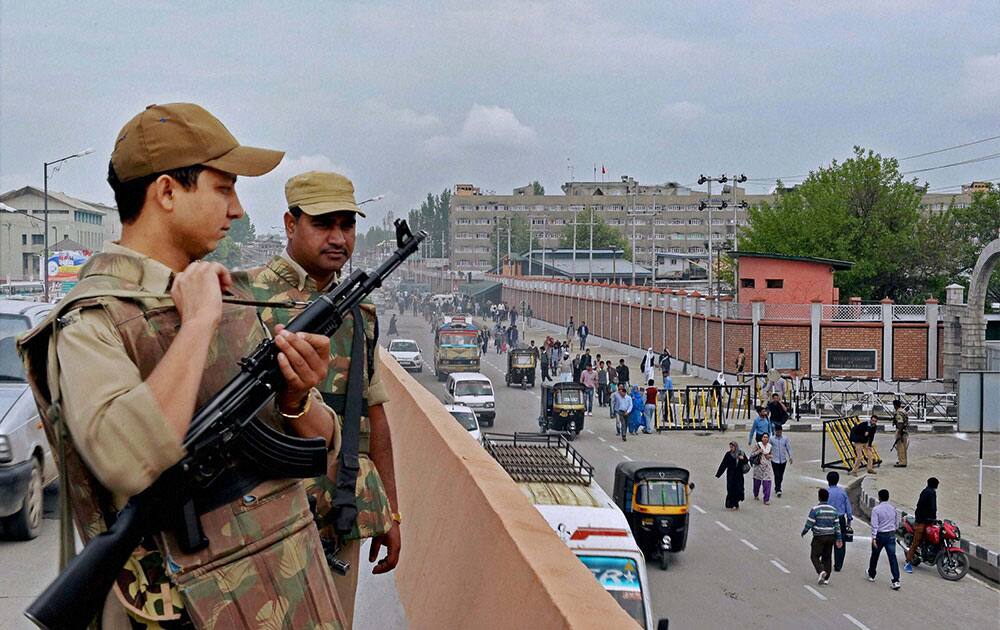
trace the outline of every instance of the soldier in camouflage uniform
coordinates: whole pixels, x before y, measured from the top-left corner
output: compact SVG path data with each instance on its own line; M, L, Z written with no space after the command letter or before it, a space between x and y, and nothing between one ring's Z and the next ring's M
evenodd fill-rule
M29 379L50 440L59 460L66 519L69 510L85 543L103 531L129 497L145 489L184 455L183 440L194 411L240 370L237 361L268 335L252 307L223 303L223 292L231 289L231 277L221 265L197 260L214 249L231 222L244 214L235 192L236 175L258 176L275 168L283 153L241 146L217 119L197 105L181 103L148 107L121 129L108 172L124 227L120 243L110 243L82 269L80 282L43 323L19 342ZM103 628L341 628L345 623L301 481L286 479L262 482L244 481L249 489L236 501L204 491L195 499L222 505L198 515L208 546L197 552L184 552L170 528L150 536L130 555L105 603L100 623ZM313 389L327 377L329 340L321 336L278 332L279 364L286 383L260 419L298 436L323 437L334 452L339 445L338 420ZM73 548L72 529L65 527L62 536L64 561Z
M344 413L352 355L363 360L362 397L355 496L357 516L350 532L338 534L334 526L323 527L321 537L339 542L338 558L351 564L347 575L334 575L340 597L351 622L357 582L357 566L361 539L372 538L370 561L374 562L382 546L386 546L387 554L372 571L377 574L391 571L396 565L400 552L399 514L393 511L396 501L392 451L389 428L383 408L387 395L381 382L377 348L378 326L374 304L366 300L359 312L364 324L364 348L354 348L354 318L349 318L331 338L330 373L318 389L344 423L351 421ZM355 201L353 185L347 178L335 173L309 172L291 178L285 186L289 211L283 217L289 244L285 253L272 259L266 266L233 274L235 287L259 300L311 301L335 284L339 273L354 251L356 214L363 216ZM319 522L333 522L338 512L333 507L339 463L331 459L329 476L317 479L311 491L317 498ZM261 310L262 319L271 327L288 322L295 314L293 310L269 307ZM347 437L350 433L345 425L342 429L345 440L341 453L343 458L349 451Z

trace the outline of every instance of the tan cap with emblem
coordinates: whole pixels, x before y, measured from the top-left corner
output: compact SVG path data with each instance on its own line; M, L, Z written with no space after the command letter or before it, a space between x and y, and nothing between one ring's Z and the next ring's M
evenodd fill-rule
M356 203L353 184L347 177L333 172L310 171L290 178L285 184L285 192L288 208L299 207L303 213L313 216L336 212L347 211L354 212L362 217L366 216Z
M150 105L126 124L119 133L111 158L115 173L120 181L125 182L146 176L188 166L202 165L239 176L260 176L274 169L284 156L284 152L267 149L242 146L218 119L202 107L188 103L172 103L160 105Z

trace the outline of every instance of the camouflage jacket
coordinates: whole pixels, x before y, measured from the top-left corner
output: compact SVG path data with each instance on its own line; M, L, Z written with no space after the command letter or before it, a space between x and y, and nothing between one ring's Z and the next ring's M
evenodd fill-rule
M154 627L190 623L199 628L239 627L248 619L264 620L278 627L304 627L329 622L329 627L340 627L343 620L339 602L326 593L333 589L301 482L286 479L264 482L240 499L199 515L210 546L191 555L180 551L170 530L155 535L155 545L137 547L124 566L113 590L134 625ZM122 342L124 349L145 380L170 346L181 322L168 297L151 293L142 286L143 259L132 255L104 253L94 256L82 270L80 283L62 300L45 321L18 342L49 440L63 461L61 468L74 520L85 543L103 531L116 512L115 499L84 462L62 417L60 407L74 402L60 397L60 367L79 370L82 366L60 366L57 350L61 328L73 325L82 312L91 309L102 312ZM201 404L239 371L238 359L251 351L267 334L254 309L227 304L209 352L196 403ZM263 410L261 419L280 429L281 420L273 409ZM279 570L260 571L265 566L276 566Z
M347 539L360 539L380 536L392 528L392 511L381 477L369 455L370 425L367 415L367 406L363 406L359 448L359 472L356 485L356 501L358 513L354 529ZM323 293L301 268L283 256L276 256L265 266L233 274L236 289L262 301L290 300L309 303ZM331 338L331 359L328 377L319 389L325 394L346 396L348 375L352 357L353 318L348 318ZM377 318L373 302L366 299L361 307L365 328L366 345L373 352L361 352L365 359L363 394L369 407L385 402L386 396L379 380L377 359L369 366L369 357L376 357ZM329 475L312 480L309 492L317 498L318 515L322 523L329 512L336 489L336 461L331 461ZM272 331L277 324L286 325L296 314L297 310L272 307L263 307L260 312L261 318ZM340 417L343 410L334 407ZM332 528L323 534L332 535Z

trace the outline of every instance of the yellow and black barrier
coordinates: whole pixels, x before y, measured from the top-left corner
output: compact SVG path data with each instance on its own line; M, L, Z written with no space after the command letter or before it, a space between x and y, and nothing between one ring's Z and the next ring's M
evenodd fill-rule
M853 469L856 457L854 447L850 440L851 429L862 421L857 415L823 421L823 435L821 468L834 468L848 471ZM839 459L827 461L827 442L828 438L832 443ZM881 465L882 459L873 440L871 449L875 467Z
M704 386L696 385L688 386L683 390L675 390L669 394L660 389L660 399L657 408L657 420L655 425L658 430L715 430L724 431L727 427L727 422L734 420L749 420L751 397L750 385Z

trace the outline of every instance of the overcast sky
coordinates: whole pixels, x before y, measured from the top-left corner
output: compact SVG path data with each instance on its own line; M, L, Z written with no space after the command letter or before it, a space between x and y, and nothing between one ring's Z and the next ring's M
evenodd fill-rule
M375 221L388 211L404 213L427 195L464 181L503 193L537 178L554 193L574 169L576 179L591 179L603 163L611 180L627 173L642 182L694 182L700 174L744 172L751 178L796 176L849 154L854 143L900 157L1000 135L1000 4L996 0L781 2L647 2L631 9L618 2L202 2L130 1L104 2L0 0L0 189L42 184L42 163L92 146L96 153L67 163L50 180L50 188L90 200L113 201L104 179L113 141L121 125L150 102L194 101L214 112L243 144L285 149L285 162L267 177L241 180L237 190L259 230L279 224L286 177L308 169L335 169L353 178L360 199L385 193L386 200L368 206ZM935 189L979 179L1000 179L1000 159L919 174ZM906 171L1000 153L1000 139L901 163ZM749 190L766 193L766 183Z

